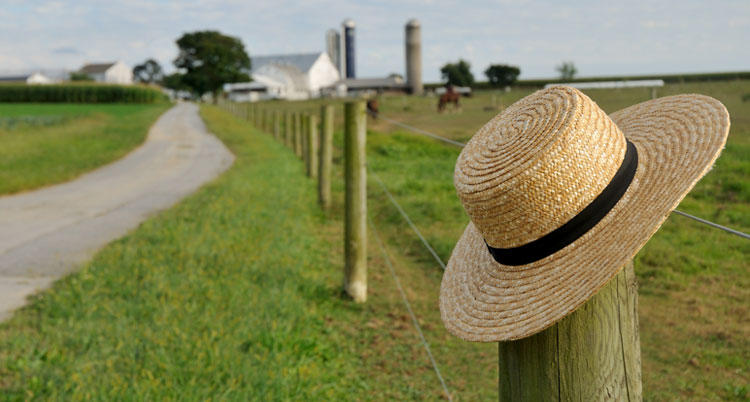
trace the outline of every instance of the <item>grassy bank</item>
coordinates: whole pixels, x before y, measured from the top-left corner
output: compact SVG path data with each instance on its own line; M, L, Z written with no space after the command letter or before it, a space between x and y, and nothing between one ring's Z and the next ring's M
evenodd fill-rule
M170 105L166 104L117 104L111 105L91 104L17 104L0 103L0 194L8 194L69 180L83 173L119 158L143 142L150 126Z

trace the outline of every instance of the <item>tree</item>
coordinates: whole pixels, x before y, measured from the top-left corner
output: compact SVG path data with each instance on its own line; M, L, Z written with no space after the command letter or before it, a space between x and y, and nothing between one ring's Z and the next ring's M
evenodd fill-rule
M71 72L69 77L71 81L94 81L94 79L89 75L85 73L81 72Z
M516 66L497 64L492 64L484 72L488 79L491 85L501 87L512 85L517 79L520 74L520 68Z
M147 59L144 63L134 66L133 71L134 79L139 82L151 84L161 81L163 77L163 73L162 68L159 63L152 59Z
M442 79L448 84L458 86L472 86L474 82L474 77L470 70L470 63L462 59L461 59L456 63L446 63L441 69Z
M161 84L165 87L176 91L185 90L190 90L191 88L186 85L183 81L183 74L176 72L162 77Z
M557 66L556 69L560 74L561 80L572 80L577 73L577 69L572 61L567 61Z
M247 73L251 66L251 61L240 39L224 35L216 31L198 31L191 33L186 33L176 41L179 51L178 57L174 61L175 66L184 73L181 78L182 82L200 96L210 91L213 95L214 102L216 102L218 93L223 84L232 82L249 81L250 79Z

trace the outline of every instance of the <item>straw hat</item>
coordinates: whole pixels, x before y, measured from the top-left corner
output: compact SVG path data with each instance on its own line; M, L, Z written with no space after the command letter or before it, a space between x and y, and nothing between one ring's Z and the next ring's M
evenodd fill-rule
M527 96L500 113L475 134L460 154L455 167L454 182L460 199L471 220L455 248L443 277L440 294L440 309L443 322L451 333L465 340L486 342L519 339L540 332L575 310L613 278L650 238L694 185L710 168L724 146L729 128L729 113L719 101L703 95L683 95L660 98L632 106L608 116L586 95L572 87L556 86Z

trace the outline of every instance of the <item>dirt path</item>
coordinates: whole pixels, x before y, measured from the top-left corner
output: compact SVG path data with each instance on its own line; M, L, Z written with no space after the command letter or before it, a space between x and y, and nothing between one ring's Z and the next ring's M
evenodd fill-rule
M13 311L23 305L27 296L51 285L53 281L72 271L107 243L122 236L154 213L167 208L225 170L232 164L234 157L216 137L208 133L198 114L198 106L191 104L179 104L161 116L151 129L145 143L122 159L86 174L73 181L18 195L0 197L0 321L7 319Z

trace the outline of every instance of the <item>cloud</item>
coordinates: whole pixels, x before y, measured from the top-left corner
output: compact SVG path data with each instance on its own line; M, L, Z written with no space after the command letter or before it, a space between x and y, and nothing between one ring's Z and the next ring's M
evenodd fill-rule
M15 33L0 37L2 69L11 66L53 68L63 67L76 68L85 61L120 60L131 66L153 57L168 69L177 52L174 41L185 32L210 29L241 38L251 56L274 53L324 51L326 29L340 27L341 21L351 17L356 23L357 74L361 76L380 76L404 70L403 36L405 23L413 17L422 21L423 75L426 81L438 80L441 64L461 58L467 59L479 75L491 62L518 65L524 78L555 76L554 67L562 60L574 60L582 75L628 74L745 69L750 65L750 57L745 40L750 34L750 1L727 2L719 6L699 0L635 0L625 3L607 0L596 2L558 2L551 0L473 0L470 4L453 0L319 0L308 2L293 0L115 0L104 2L97 0L4 0L0 10L0 30Z

